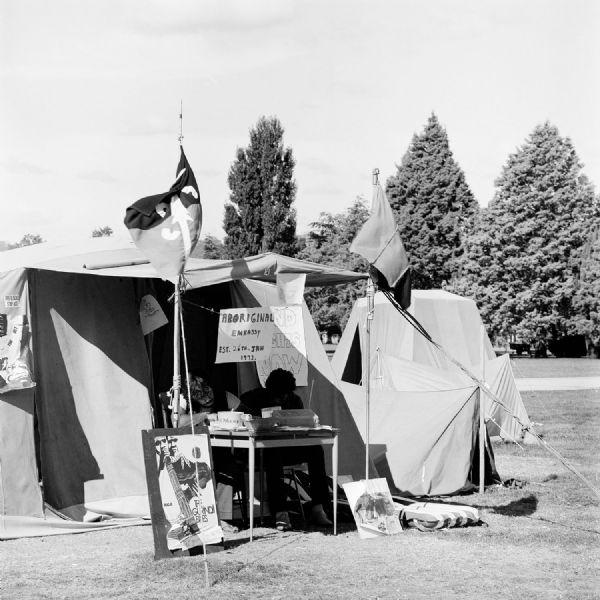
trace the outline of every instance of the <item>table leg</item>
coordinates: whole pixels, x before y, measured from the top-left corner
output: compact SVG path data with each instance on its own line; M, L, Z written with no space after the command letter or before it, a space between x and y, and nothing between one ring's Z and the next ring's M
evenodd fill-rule
M334 535L337 535L337 497L338 487L337 483L338 477L338 436L336 432L334 439L332 449L332 467L333 489L333 515L334 531Z
M264 463L263 448L259 448L259 493L260 497L259 501L260 505L260 523L261 527L264 526L263 500L264 498Z
M249 456L249 514L250 536L250 542L254 541L253 540L254 508L254 492L255 458L255 441L254 437L250 436L250 447L248 448Z

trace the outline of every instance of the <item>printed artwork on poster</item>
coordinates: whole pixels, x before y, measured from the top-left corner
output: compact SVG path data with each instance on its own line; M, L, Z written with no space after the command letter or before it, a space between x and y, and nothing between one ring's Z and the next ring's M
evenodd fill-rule
M360 538L377 537L383 535L393 535L398 533L402 530L399 518L400 510L393 502L386 478L380 478L347 483L343 483L343 488L351 508Z
M223 536L217 513L214 485L207 434L198 434L170 435L158 435L154 439L161 507L164 514L165 528L163 532L166 536L169 551L186 550L204 544L221 543Z
M13 274L11 273L0 279L0 393L31 387L35 385L32 379L31 335L30 322L28 314L27 283L25 272L18 272Z
M302 310L300 305L226 309L220 311L216 363L235 362L256 362L259 379L263 385L270 372L279 367L293 372L298 386L307 386L308 371Z

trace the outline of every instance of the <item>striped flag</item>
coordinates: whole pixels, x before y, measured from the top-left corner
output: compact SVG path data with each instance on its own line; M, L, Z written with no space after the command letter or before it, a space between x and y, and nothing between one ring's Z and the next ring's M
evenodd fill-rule
M374 187L374 193L371 214L357 234L350 247L351 251L361 255L368 260L371 268L371 276L380 289L393 291L395 298L402 307L406 309L410 304L411 287L410 282L410 269L408 257L397 229L394 214L381 186L378 182Z
M182 148L175 181L168 192L142 198L127 208L124 221L135 244L149 260L163 279L176 283L185 266L186 261L198 241L201 229L202 215L199 192L194 174Z

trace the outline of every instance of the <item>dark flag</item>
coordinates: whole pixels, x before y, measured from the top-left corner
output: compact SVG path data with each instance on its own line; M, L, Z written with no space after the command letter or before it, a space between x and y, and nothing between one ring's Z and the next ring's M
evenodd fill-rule
M168 192L142 198L127 208L124 222L135 244L149 260L161 277L170 281L176 283L185 266L186 261L199 239L202 220L202 213L199 192L194 174L182 148L175 181Z
M409 261L397 228L393 212L381 186L378 182L374 188L374 194L371 214L357 234L350 247L351 251L361 255L369 261L371 277L380 289L392 291L395 299L406 310L410 304L411 286Z

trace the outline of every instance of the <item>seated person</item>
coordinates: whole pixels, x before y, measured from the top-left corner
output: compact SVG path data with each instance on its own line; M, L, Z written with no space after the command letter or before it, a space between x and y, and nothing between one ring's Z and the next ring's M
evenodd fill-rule
M180 404L179 427L183 427L192 424L192 420L194 425L207 423L208 419L208 414L215 412L215 397L212 387L200 376L189 373L188 377L191 400L191 411L185 397L187 394L187 386L183 386L182 393L180 397Z
M283 479L283 466L303 462L307 462L310 482L310 493L313 503L310 520L314 524L320 526L328 526L332 525L322 506L329 501L329 490L322 446L301 446L264 450L264 458L270 510L275 515L276 527L283 532L292 528L285 503L286 495ZM282 409L303 409L302 399L295 393L296 383L294 375L290 372L283 369L276 369L270 373L265 383L266 388L258 388L242 394L237 410L260 416L263 408L278 406Z
M237 528L229 523L233 517L233 488L235 483L243 480L243 467L239 465L229 450L225 448L212 448L213 465L216 485L215 496L222 529L227 533L237 533ZM184 427L203 424L208 424L208 414L215 411L215 395L213 389L202 377L188 373L191 399L189 404L186 399L187 385L182 386L185 393L180 396L179 427Z

